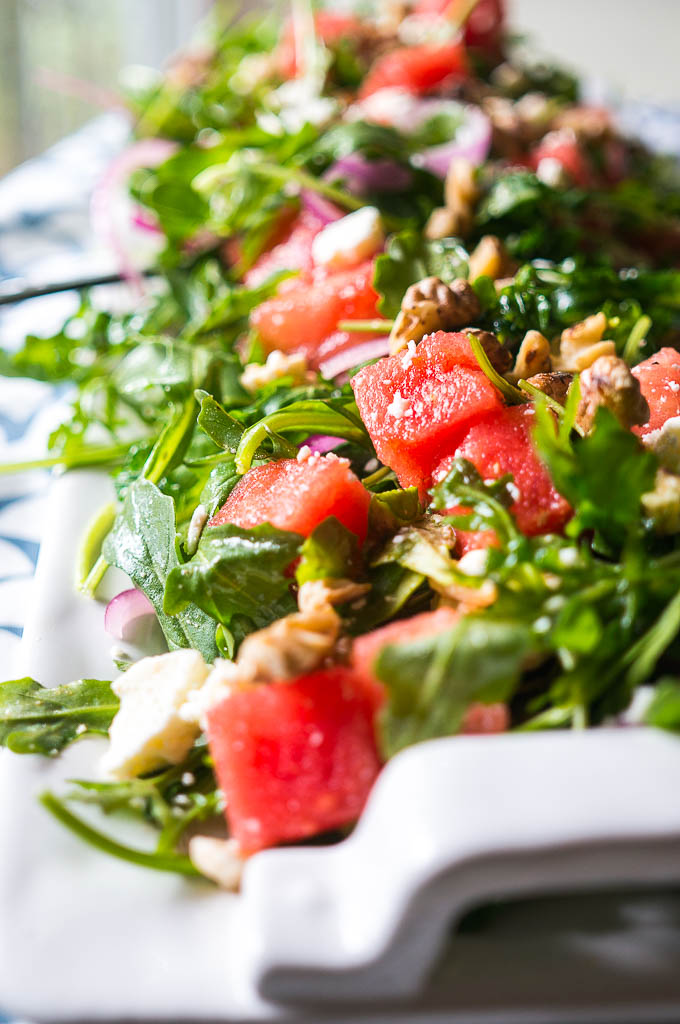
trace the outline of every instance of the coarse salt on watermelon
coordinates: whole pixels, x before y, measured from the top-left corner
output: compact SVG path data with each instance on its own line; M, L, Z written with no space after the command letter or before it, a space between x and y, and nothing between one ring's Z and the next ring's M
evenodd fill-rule
M665 347L633 368L632 372L639 382L641 391L648 403L650 410L650 419L645 425L633 427L633 431L640 436L644 436L662 427L667 420L680 415L680 352L670 347Z
M226 800L226 812L230 829L245 854L283 842L298 840L354 822L359 816L381 766L375 738L374 708L361 681L349 668L332 667L291 680L236 689L208 713L207 736L218 782Z
M230 522L246 530L266 522L280 529L308 536L321 522L333 515L363 543L367 535L370 495L350 469L348 460L338 458L332 454L324 456L314 454L303 462L293 459L281 459L250 469L238 483L225 503L210 522L211 527Z
M266 348L304 352L312 366L317 367L327 355L319 359L319 350L337 331L338 322L345 320L370 319L377 316L378 295L373 288L374 262L367 261L355 267L332 274L318 269L282 283L276 295L258 306L251 314L251 324L257 331ZM366 339L356 335L357 344Z
M454 451L443 459L433 472L433 482L438 483L446 477L454 458L466 458L473 464L484 479L496 479L506 474L512 474L518 496L511 509L522 532L531 535L560 531L571 516L571 509L568 503L555 489L546 469L539 460L534 448L531 435L534 418L534 408L528 405L501 408L472 425Z
M363 369L353 378L352 383L360 413L381 461L394 470L403 486L417 486L423 494L429 486L432 470L443 455L453 450L471 423L502 406L499 394L479 367L465 334L438 332L424 338L416 349L383 359Z

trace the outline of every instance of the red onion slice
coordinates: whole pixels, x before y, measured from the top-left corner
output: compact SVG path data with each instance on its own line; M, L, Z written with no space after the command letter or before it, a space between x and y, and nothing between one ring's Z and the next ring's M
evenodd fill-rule
M412 157L413 165L424 168L440 178L445 178L451 163L454 159L465 158L475 166L482 164L486 158L490 149L492 137L492 126L486 115L478 108L467 105L464 109L464 119L453 140L427 149Z
M345 211L341 210L326 198L310 189L303 189L300 194L301 203L303 208L307 210L320 220L323 226L338 220L345 216Z
M339 437L327 435L315 434L310 436L302 443L310 449L312 453L324 454L335 449L335 448L344 443L344 439Z
M151 212L140 210L127 193L127 183L133 171L141 167L155 167L173 155L178 148L176 143L166 139L152 138L137 141L124 150L111 164L93 191L90 207L91 222L94 234L103 240L115 254L122 275L142 291L143 279L133 254L137 249L148 250L150 241L157 249L162 242L162 232L152 232L153 221ZM143 215L145 223L138 222Z
M346 349L320 363L320 371L326 379L332 379L364 362L385 356L389 354L389 338L386 336L369 340Z
M133 642L139 636L142 624L147 625L149 617L156 615L154 607L146 596L139 590L132 588L120 593L109 602L105 610L104 625L106 630L110 635L119 640Z
M392 160L387 158L370 161L358 153L353 153L337 161L323 175L324 180L331 182L342 179L347 189L352 193L360 196L374 192L395 192L404 191L410 187L413 177L407 168Z

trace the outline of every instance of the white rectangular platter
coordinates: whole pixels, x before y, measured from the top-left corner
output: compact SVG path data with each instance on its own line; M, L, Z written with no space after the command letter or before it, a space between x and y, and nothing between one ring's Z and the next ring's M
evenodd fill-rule
M452 1022L462 1024L598 1021L676 1021L680 1016L680 740L645 728L585 732L457 738L424 744L404 752L383 772L355 834L337 847L275 849L250 860L241 896L113 860L85 846L50 818L33 797L45 788L59 789L66 778L92 776L102 743L83 740L55 762L0 752L0 1007L36 1021L93 1021L356 1022ZM100 474L80 472L57 479L48 505L51 519L40 558L32 607L15 672L51 685L85 676L111 678L113 668L103 624L103 605L76 595L72 582L77 541L93 512L110 497L110 483ZM492 904L493 909L452 935L452 926L472 908ZM130 842L152 841L136 829ZM122 590L114 576L107 585Z

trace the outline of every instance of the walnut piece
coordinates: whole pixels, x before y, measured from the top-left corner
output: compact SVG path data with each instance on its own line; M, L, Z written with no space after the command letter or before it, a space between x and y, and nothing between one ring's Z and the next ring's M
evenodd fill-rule
M656 473L654 490L642 496L641 502L644 513L653 521L654 530L659 534L668 535L680 532L680 476L661 469Z
M529 378L537 374L549 373L552 367L550 343L541 333L535 330L528 330L520 346L512 372L510 376L513 381Z
M390 355L404 350L410 341L419 342L425 335L437 330L451 330L468 325L480 315L481 307L474 291L467 281L459 279L448 285L436 277L432 276L421 280L408 288L402 300L401 308L390 333Z
M509 368L512 362L512 357L508 350L501 344L493 333L476 328L468 328L465 333L469 335L474 335L480 342L489 361L494 369L500 374L505 374Z
M484 235L470 255L468 280L474 281L481 276L488 276L493 280L502 279L506 273L509 261L505 247L498 237L491 235Z
M597 410L601 406L609 409L626 429L645 423L649 418L650 412L648 404L641 392L638 380L634 377L625 361L615 356L610 355L600 357L580 375L580 401L576 417L576 424L587 433L592 427Z
M440 207L433 210L424 228L424 234L427 239L434 240L455 236L463 236L470 228L471 216L466 208L456 209L445 207Z
M590 366L601 356L612 356L616 354L615 342L602 339L607 326L607 318L603 312L599 312L563 331L561 335L559 357L556 368L568 372L580 372Z
M573 379L573 375L568 373L556 371L552 372L539 373L525 379L530 384L564 407L569 389Z

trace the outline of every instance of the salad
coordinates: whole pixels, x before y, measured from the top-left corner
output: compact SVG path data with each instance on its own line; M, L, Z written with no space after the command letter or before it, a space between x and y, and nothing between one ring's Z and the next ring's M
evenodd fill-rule
M28 678L0 683L0 742L16 752L54 756L84 735L105 734L109 740L96 778L73 780L66 794L44 793L42 802L62 823L104 851L151 868L203 876L236 888L245 857L279 843L334 840L354 825L384 762L406 746L434 737L640 723L680 730L680 193L677 164L620 135L609 111L580 102L578 81L563 70L531 61L506 31L502 0L423 0L342 14L298 1L284 18L269 14L222 25L216 15L197 45L161 75L137 80L128 97L135 139L102 184L93 203L138 299L130 313L113 315L85 293L79 310L53 338L28 337L17 352L0 353L0 372L74 386L72 416L52 434L46 464L65 469L98 466L112 474L118 500L100 511L83 539L78 568L80 590L94 599L110 566L126 572L131 586L102 609L107 629L119 643L109 680L67 680L54 689ZM115 838L115 818L134 815L159 829L156 850L136 849ZM166 650L132 662L127 645L151 629L161 629ZM87 803L111 816L110 829L94 828L82 811ZM152 275L138 260L153 249Z

